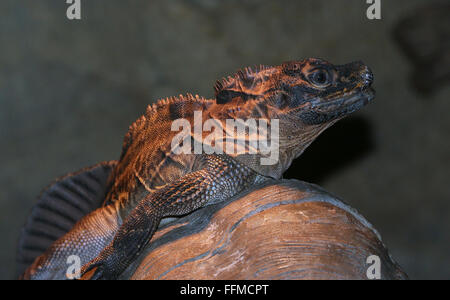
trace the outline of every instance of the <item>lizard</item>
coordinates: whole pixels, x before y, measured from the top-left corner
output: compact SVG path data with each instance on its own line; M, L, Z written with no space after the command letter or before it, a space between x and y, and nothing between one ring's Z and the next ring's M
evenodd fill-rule
M117 161L104 162L58 179L42 193L23 230L19 243L18 260L28 267L20 278L25 279L67 279L68 257L78 256L81 269L77 274L84 279L117 279L138 256L149 242L162 220L188 214L209 204L225 201L255 184L271 178L280 179L292 162L325 130L341 119L368 104L375 96L372 71L361 61L337 65L316 57L282 63L276 66L259 66L245 68L217 82L215 86L215 97L211 99L189 94L163 99L147 107L146 113L132 124L124 138L121 155ZM226 128L226 120L265 120L270 128L278 127L275 144L278 150L278 157L269 163L261 163L269 154L258 148L250 152L248 142L243 150L222 152L215 148L196 152L194 148L204 141L208 132L194 133L188 131L178 142L174 143L179 132L172 127L176 120L186 120L192 124L198 116L215 122L220 134L215 137L234 137L237 133ZM214 146L231 143L224 138L215 142ZM244 136L251 140L250 133L245 131Z

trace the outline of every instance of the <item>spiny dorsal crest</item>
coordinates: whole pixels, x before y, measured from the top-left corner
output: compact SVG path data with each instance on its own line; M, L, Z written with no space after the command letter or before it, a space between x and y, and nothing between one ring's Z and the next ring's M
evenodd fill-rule
M252 68L248 67L241 70L237 71L235 75L226 77L221 80L217 81L214 87L216 99L217 103L222 104L227 103L238 97L245 101L251 98L263 95L270 85L271 86L270 76L277 71L277 69L269 66L261 65Z
M177 102L195 102L204 103L213 102L213 100L209 99L207 99L198 95L193 95L189 93L185 94L187 95L182 95L169 97L158 100L157 102L147 106L145 117L149 117L158 112L160 109Z
M172 104L182 102L195 102L206 105L211 104L216 101L212 99L207 99L198 95L193 95L189 93L185 95L174 96L160 99L156 102L152 104L147 106L145 114L143 115L130 125L127 133L125 136L123 145L124 149L128 147L132 140L134 134L144 129L148 122L154 115L159 113L162 109L166 108Z

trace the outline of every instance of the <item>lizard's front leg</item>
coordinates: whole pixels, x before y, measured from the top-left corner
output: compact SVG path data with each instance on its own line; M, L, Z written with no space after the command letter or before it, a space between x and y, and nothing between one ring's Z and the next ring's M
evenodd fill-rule
M122 273L144 248L150 240L163 217L187 214L209 203L215 203L226 200L239 192L254 182L257 175L254 171L240 164L228 156L207 155L204 168L186 175L177 181L149 195L138 204L125 220L112 241L93 261L83 267L82 274L86 274L90 270L97 267L91 279L115 279Z

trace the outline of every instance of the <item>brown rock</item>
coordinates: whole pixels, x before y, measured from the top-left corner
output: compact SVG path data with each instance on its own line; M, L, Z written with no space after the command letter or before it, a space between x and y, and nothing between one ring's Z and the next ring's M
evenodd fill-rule
M382 242L378 233L367 221L354 210L317 186L294 180L269 181L224 203L208 206L193 213L163 226L157 232L146 250L136 262L125 272L124 277L134 279L367 279L366 271L372 265L365 262L370 255L377 255L380 259L381 279L407 279L406 275L392 259Z

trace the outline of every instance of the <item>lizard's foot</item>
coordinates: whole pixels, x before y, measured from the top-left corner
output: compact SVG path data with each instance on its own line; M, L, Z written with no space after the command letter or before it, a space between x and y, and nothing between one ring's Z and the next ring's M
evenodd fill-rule
M88 263L87 265L83 266L83 268L81 270L81 275L80 279L87 280L101 280L103 277L103 265L100 263ZM91 277L89 274L90 272L95 269L94 273L93 273Z
M90 262L83 266L81 270L81 279L92 280L113 280L117 279L120 274L115 266L117 266L116 259L115 261L113 252L107 250L109 249L104 249L99 255L99 256L94 259ZM93 272L92 276L90 273Z

